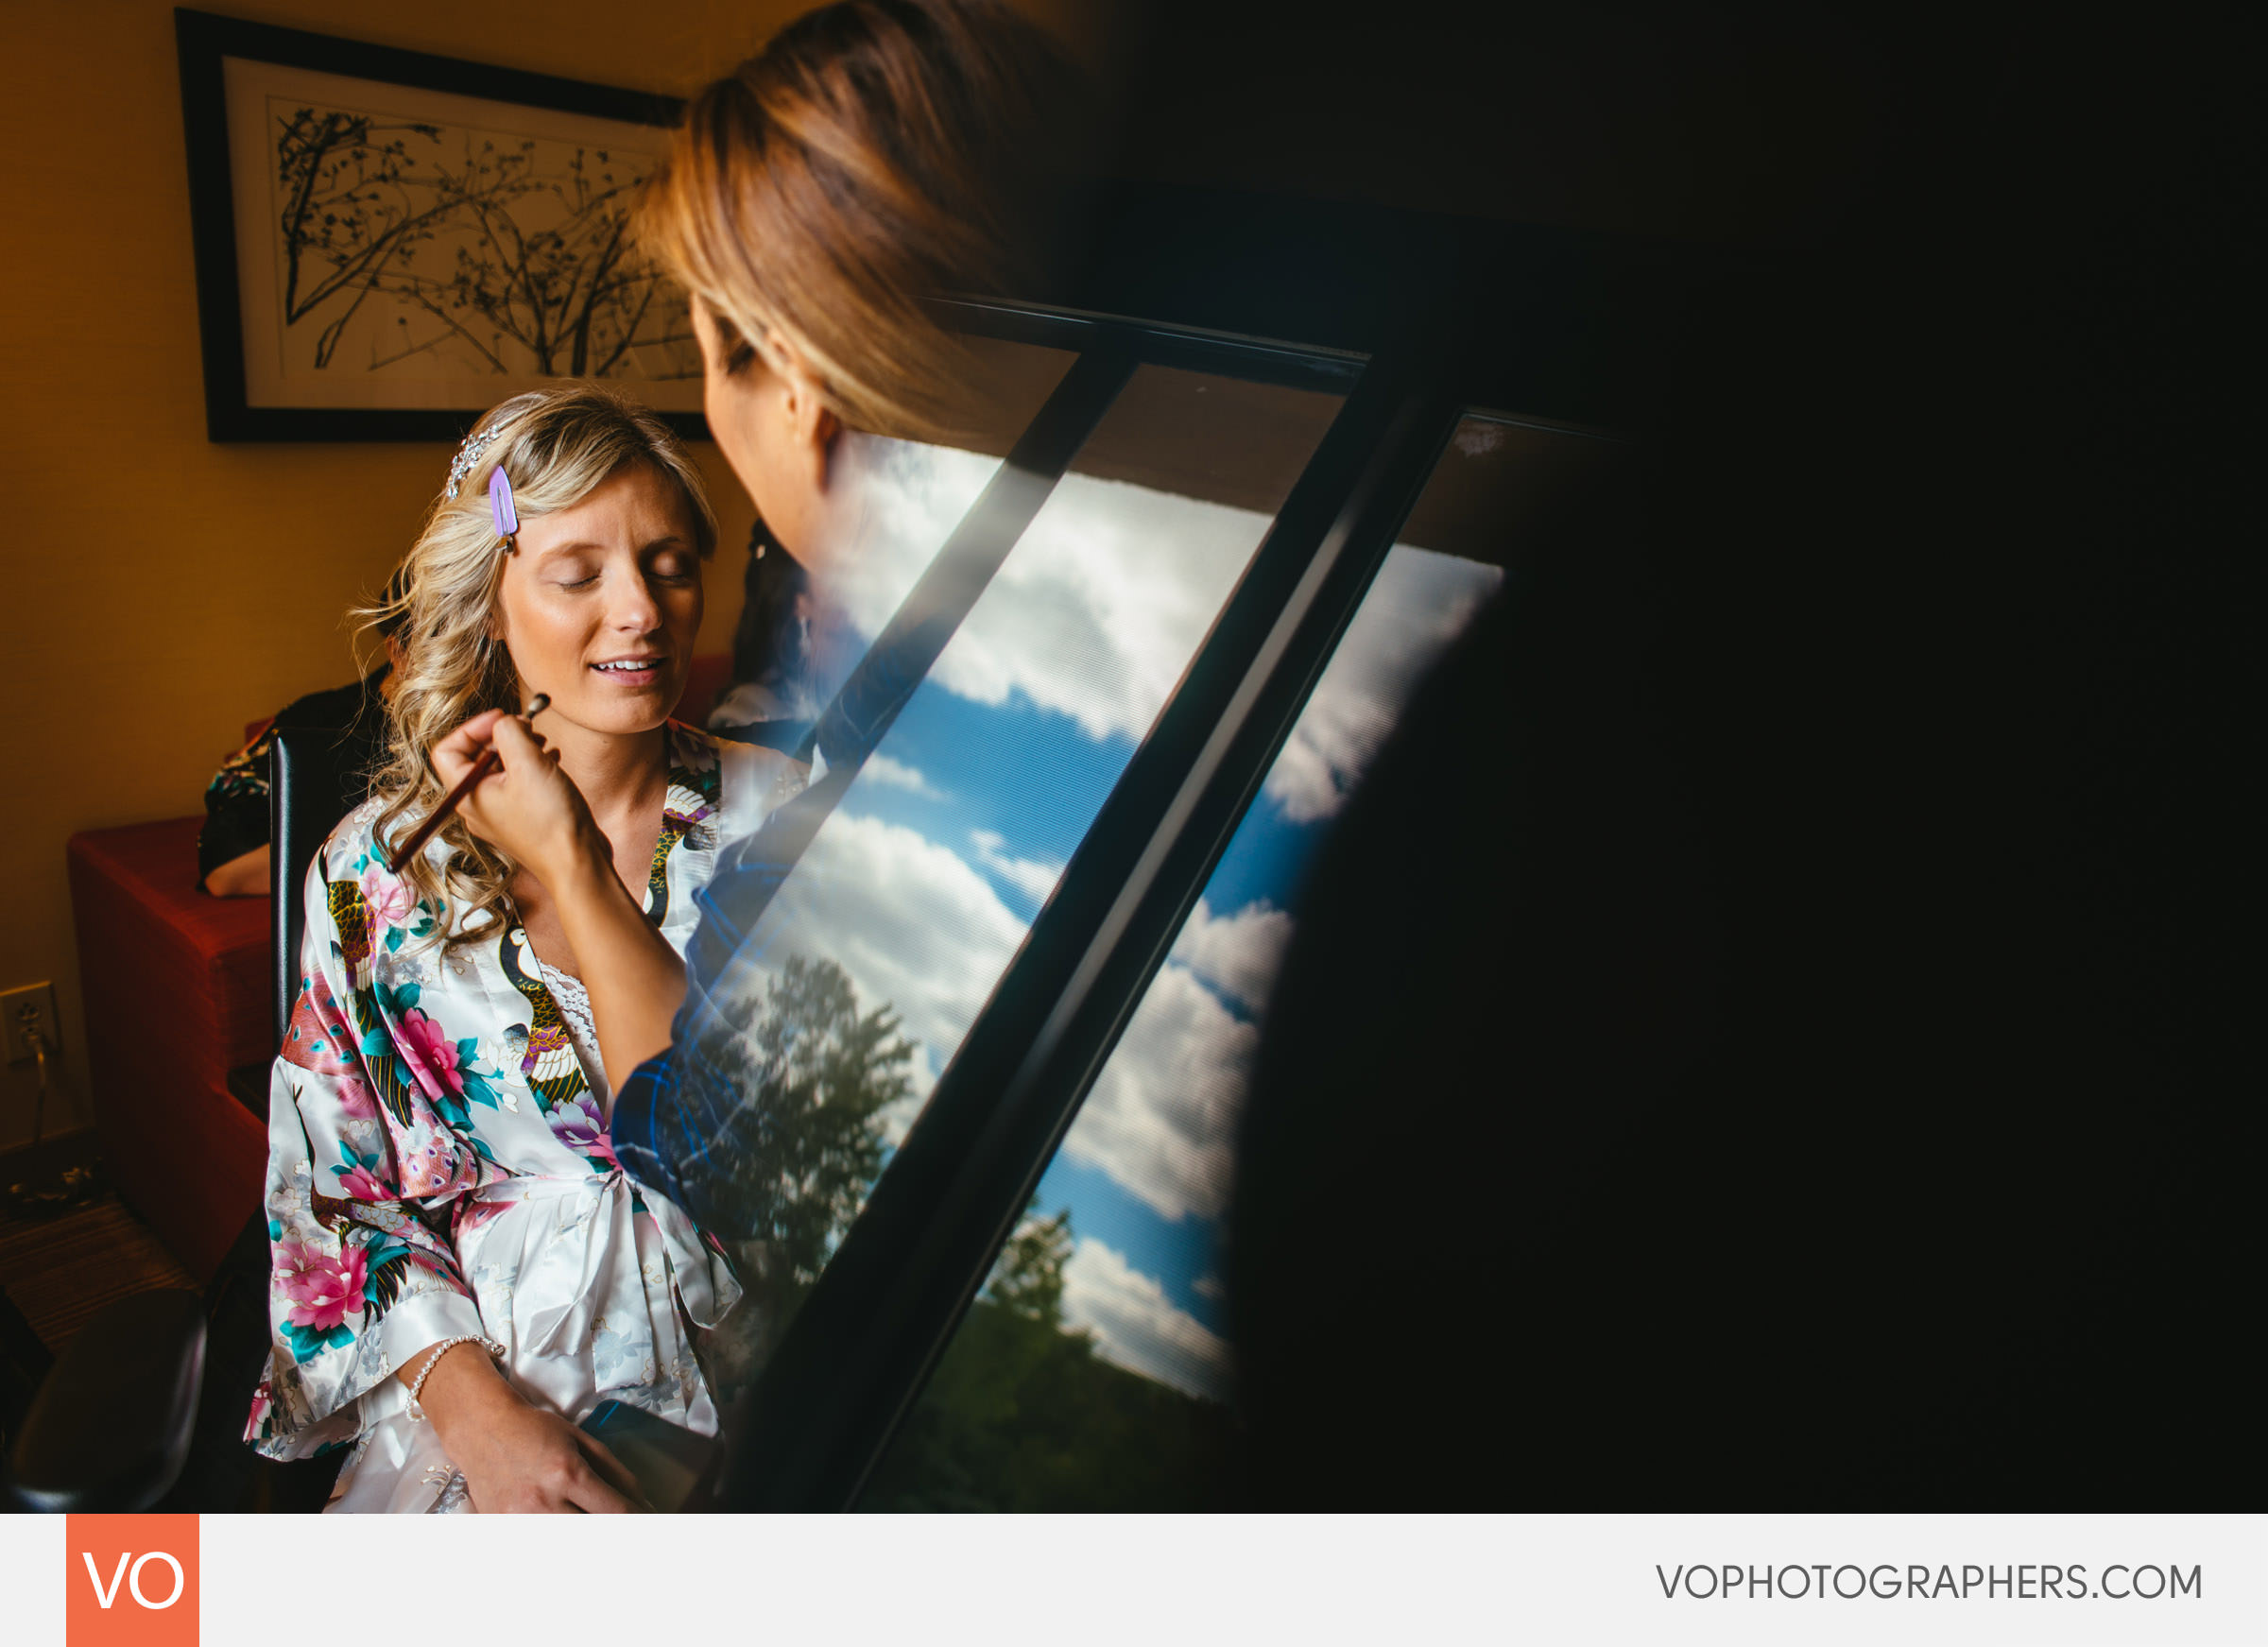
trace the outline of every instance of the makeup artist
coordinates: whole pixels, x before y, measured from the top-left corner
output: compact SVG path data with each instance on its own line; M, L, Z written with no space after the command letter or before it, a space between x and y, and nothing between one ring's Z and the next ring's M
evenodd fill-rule
M1048 35L999 0L845 0L797 19L752 59L694 98L668 162L649 179L638 224L643 244L689 292L705 367L705 405L711 430L775 541L823 589L839 556L854 551L859 465L853 445L869 434L915 437L949 435L971 369L964 349L922 306L929 294L1040 289L1053 246L1049 234L1092 133L1080 76ZM718 1071L738 1067L738 1046L708 1048L679 1062L666 1021L627 1060L636 1068L611 1128L626 1171L680 1204L711 1206L731 1236L762 1231L768 1213L739 1204L752 1187L713 1160L681 1172L665 1141L691 1126L713 1141L732 1124L749 1094L712 1088Z

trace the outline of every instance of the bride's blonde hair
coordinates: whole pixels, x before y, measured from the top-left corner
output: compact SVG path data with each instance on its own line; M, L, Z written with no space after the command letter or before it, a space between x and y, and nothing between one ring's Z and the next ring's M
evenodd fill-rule
M626 467L648 464L682 493L700 558L713 555L718 528L701 476L679 438L653 413L601 386L579 384L516 396L494 407L476 423L388 593L357 614L373 626L395 620L403 657L387 707L388 746L370 791L383 804L371 834L383 851L407 835L446 796L429 757L435 744L469 717L490 708L521 709L521 684L507 647L491 631L507 554L496 529L487 488L492 472L502 464L522 521L576 506ZM402 878L435 912L436 934L451 948L492 934L511 919L507 889L516 866L495 848L472 835L460 812L449 817L434 838L446 849L438 864L429 849L404 866Z

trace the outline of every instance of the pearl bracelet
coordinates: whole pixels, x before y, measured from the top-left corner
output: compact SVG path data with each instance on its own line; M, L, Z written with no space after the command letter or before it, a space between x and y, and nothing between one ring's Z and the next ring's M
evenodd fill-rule
M492 1356L501 1356L506 1353L504 1345L475 1334L450 1337L436 1345L428 1354L409 1390L407 1411L412 1421L423 1421L426 1416L419 1398L425 1381L443 1354L455 1346L467 1343L478 1344Z

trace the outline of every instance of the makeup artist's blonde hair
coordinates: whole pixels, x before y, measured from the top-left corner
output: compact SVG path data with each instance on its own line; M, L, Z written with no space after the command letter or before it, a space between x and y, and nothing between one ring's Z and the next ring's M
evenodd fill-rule
M816 377L821 399L850 426L886 435L941 439L955 433L952 406L970 371L962 347L921 308L925 295L1005 291L1041 277L1042 229L1090 136L1078 73L1046 32L998 0L839 0L791 22L760 53L693 99L667 162L648 178L637 219L644 247L719 320L730 360L758 355L780 370L782 341Z
M522 708L522 686L507 646L491 633L507 554L495 528L487 489L492 471L503 465L522 521L576 506L626 467L648 464L682 494L700 557L713 555L718 527L699 472L677 437L655 415L606 387L579 384L521 395L499 404L479 420L462 451L492 436L460 477L455 496L438 498L389 593L358 614L373 625L397 617L403 659L387 707L388 751L370 790L384 803L372 833L382 851L407 835L445 797L429 754L439 739L482 710ZM454 814L434 837L449 849L442 865L421 852L402 872L414 893L439 911L436 929L449 948L485 936L512 919L507 889L516 866Z

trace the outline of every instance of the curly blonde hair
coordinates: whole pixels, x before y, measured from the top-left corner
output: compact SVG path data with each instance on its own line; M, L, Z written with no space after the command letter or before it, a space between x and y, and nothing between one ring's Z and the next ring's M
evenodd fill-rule
M472 715L491 709L520 710L523 687L507 645L491 632L507 555L495 530L487 490L490 474L503 465L522 521L576 506L625 468L645 463L677 486L685 500L701 558L713 556L718 526L700 474L679 439L652 412L598 385L580 384L515 396L491 409L477 422L463 450L490 436L462 477L455 497L439 496L386 595L357 613L372 627L396 622L403 658L387 709L388 744L370 792L383 803L371 833L382 846L405 837L447 793L429 759L434 744ZM421 853L404 867L403 880L436 912L435 930L447 949L476 940L513 921L507 888L518 866L472 832L460 813L451 816L434 837L446 850Z

